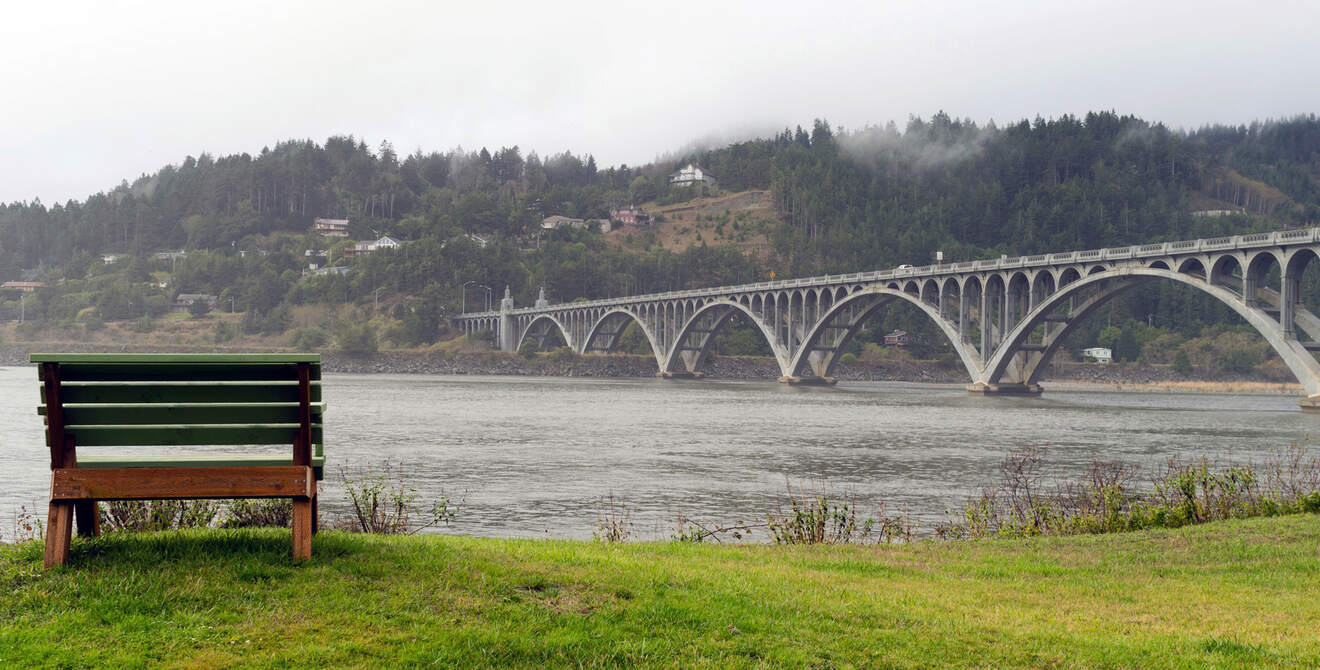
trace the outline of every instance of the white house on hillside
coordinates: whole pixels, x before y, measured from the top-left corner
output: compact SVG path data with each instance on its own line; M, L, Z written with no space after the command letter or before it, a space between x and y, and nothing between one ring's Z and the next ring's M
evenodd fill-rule
M713 185L715 181L714 177L695 164L689 164L670 175L669 183L676 186L685 186L704 183L705 184Z
M1106 364L1110 363L1112 359L1112 352L1110 348L1096 347L1082 349L1082 355L1085 360Z

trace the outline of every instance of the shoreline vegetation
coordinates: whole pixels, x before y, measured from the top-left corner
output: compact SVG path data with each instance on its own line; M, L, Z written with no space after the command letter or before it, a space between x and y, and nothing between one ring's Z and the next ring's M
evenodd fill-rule
M384 350L358 356L334 350L322 351L324 371L337 373L492 375L567 377L654 378L657 368L652 356L623 354L577 355L560 350L530 357L506 352L486 350L459 350L434 347L428 349ZM1043 383L1057 390L1166 392L1300 395L1301 385L1292 380L1286 369L1264 366L1248 374L1221 374L1209 379L1186 379L1169 366L1137 363L1099 364L1070 362L1053 364ZM835 374L840 381L879 381L964 384L971 380L956 362L899 358L877 361L857 361L841 364ZM11 342L0 344L0 366L27 366L29 352L139 352L218 353L230 351L292 351L284 348L214 347L63 342ZM706 377L714 380L775 381L781 374L772 357L714 356L707 362Z

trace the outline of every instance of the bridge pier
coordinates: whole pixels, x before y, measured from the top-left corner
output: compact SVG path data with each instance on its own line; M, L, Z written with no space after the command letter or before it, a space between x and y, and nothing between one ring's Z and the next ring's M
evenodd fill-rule
M700 372L680 371L661 371L656 373L656 377L667 379L700 379L704 378L705 374Z
M791 376L787 375L779 377L778 382L794 386L832 386L837 384L838 379L833 377L813 376Z
M976 382L966 386L967 391L972 394L985 395L1030 396L1038 396L1042 394L1043 390L1041 386L1037 384L1011 383L988 384L984 382ZM1320 405L1316 405L1319 412Z

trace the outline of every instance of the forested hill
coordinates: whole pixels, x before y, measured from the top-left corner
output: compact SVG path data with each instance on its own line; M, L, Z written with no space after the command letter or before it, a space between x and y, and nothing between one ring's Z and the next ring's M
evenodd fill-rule
M644 166L599 167L591 156L523 154L517 147L398 155L386 141L374 148L354 137L282 142L255 155L194 156L86 200L48 206L38 201L0 206L0 280L39 280L55 286L26 306L39 319L67 321L95 306L104 319L139 318L178 293L224 294L256 324L278 329L290 308L301 304L376 301L406 302L431 315L458 309L463 282L511 287L520 305L528 303L542 284L554 301L757 280L774 270L779 278L927 263L941 249L947 260L1123 245L1320 223L1320 122L1314 115L1234 127L1214 126L1186 133L1133 117L1102 112L997 126L961 121L942 113L905 124L843 131L824 122ZM704 241L685 251L666 251L644 229L627 237L569 230L541 233L543 217L608 218L611 205L638 203L649 209L697 197L712 187L671 188L668 174L692 161L717 178L716 192L765 191L774 211L756 232L767 241L754 255ZM345 275L303 277L307 250L323 250L335 240L309 234L314 217L350 219L350 239L365 240L387 234L410 243L397 250L352 259L332 248L329 263L353 268ZM738 224L737 212L716 212L705 223ZM152 253L188 249L188 258L155 261ZM105 254L121 254L129 261L103 266ZM484 248L464 234L491 240Z
M780 254L794 259L794 271L857 269L926 258L937 247L964 257L992 252L1022 253L1134 243L1209 234L1256 225L1290 226L1320 221L1320 124L1314 116L1234 127L1214 126L1187 134L1112 112L985 127L940 113L929 119L835 133L827 123L682 157L673 163L599 168L592 157L522 155L518 149L416 153L401 159L386 141L375 150L353 137L284 142L253 155L191 157L87 200L48 207L37 201L4 205L0 213L0 261L7 277L19 267L68 263L77 253L142 253L164 249L228 247L252 235L307 232L314 217L350 218L356 238L386 231L404 239L447 238L464 231L512 238L534 232L545 215L605 219L611 204L648 201L667 194L667 173L691 159L716 176L721 190L770 189L786 224L776 237ZM1248 217L1195 217L1195 210L1242 210Z

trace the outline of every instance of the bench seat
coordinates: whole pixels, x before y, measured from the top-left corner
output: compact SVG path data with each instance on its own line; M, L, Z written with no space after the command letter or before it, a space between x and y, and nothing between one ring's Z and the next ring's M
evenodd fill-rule
M293 465L293 459L290 454L230 453L205 453L207 454L131 456L85 456L79 453L77 467L94 469L159 467L164 468L186 467L269 466ZM312 465L317 481L322 480L325 458L319 444L314 446Z

